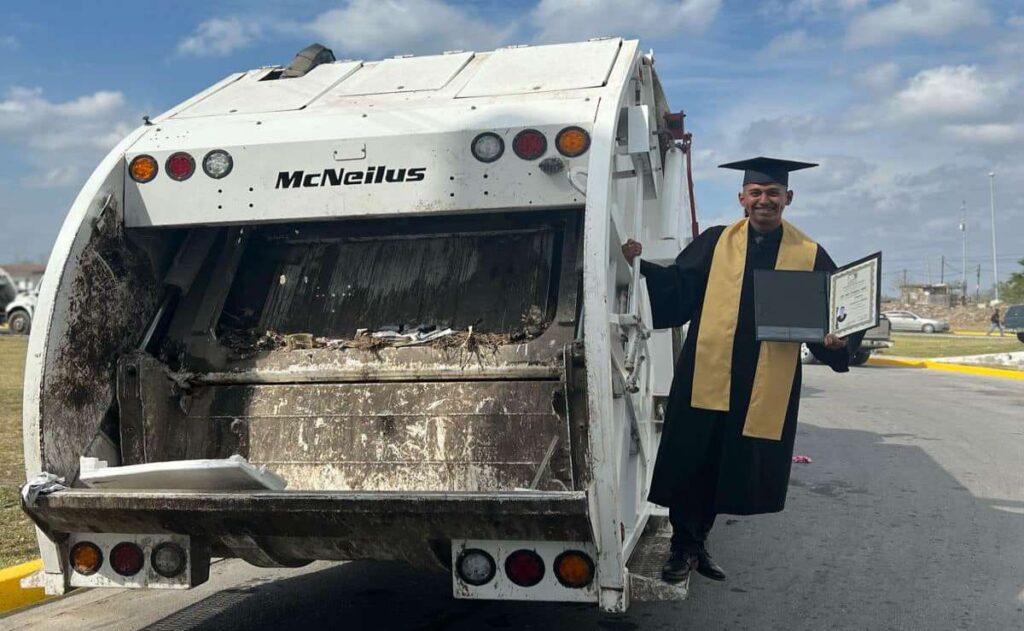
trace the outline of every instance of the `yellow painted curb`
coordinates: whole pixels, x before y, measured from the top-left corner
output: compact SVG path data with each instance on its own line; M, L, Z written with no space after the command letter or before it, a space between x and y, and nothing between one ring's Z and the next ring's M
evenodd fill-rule
M903 359L872 357L868 359L868 364L918 368L923 368L965 374L1013 379L1018 380L1024 380L1024 371L1004 369L939 362L923 359Z
M44 568L41 560L36 560L0 570L0 613L2 613L43 600L45 597L44 588L22 588L20 582L24 578Z

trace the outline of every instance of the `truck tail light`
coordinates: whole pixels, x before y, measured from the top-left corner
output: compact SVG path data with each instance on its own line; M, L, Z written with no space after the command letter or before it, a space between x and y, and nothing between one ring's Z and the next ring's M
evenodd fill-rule
M513 583L522 587L531 587L536 585L543 579L545 572L544 562L538 554L531 550L522 549L514 552L507 557L505 564L505 573Z
M186 563L186 556L184 550L176 544L168 542L164 542L155 547L151 555L151 563L155 571L162 576L166 578L173 578L179 575L185 569Z
M138 573L142 569L144 562L144 555L142 549L136 544L129 542L121 542L114 546L110 553L110 564L114 571L123 576L132 576Z
M165 166L168 176L177 181L183 181L191 177L195 170L195 162L190 154L183 152L176 152L167 159Z
M532 129L527 129L518 133L513 140L513 149L517 156L525 160L534 160L541 157L547 151L547 141L545 136L539 131Z
M559 555L554 562L554 572L557 579L563 586L571 588L583 588L590 584L594 577L594 564L591 558L581 551L570 550Z
M206 175L214 179L220 179L228 175L231 171L233 167L233 160L231 156L227 151L219 149L215 149L206 154L202 163L202 167Z
M136 182L141 183L145 183L154 179L158 172L158 165L156 161L152 156L146 155L139 155L132 159L129 166L129 173L131 178Z
M489 583L494 577L496 573L496 565L492 556L483 550L475 549L467 549L459 556L456 567L459 577L465 582L474 586L480 586Z
M495 133L491 132L485 132L476 136L471 144L471 151L474 157L481 162L488 163L498 160L503 154L505 148L503 139Z
M69 554L71 565L76 572L87 577L97 572L102 564L103 560L102 552L97 545L86 541L77 543L73 546Z
M556 137L556 146L559 152L563 155L570 158L579 156L586 152L589 148L590 142L590 135L583 129L576 126L571 126L562 129Z

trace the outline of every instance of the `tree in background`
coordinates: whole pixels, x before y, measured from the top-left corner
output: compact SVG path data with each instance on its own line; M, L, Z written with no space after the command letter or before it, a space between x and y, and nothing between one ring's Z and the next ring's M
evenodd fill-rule
M1024 270L1012 273L1008 280L1000 284L1000 297L1004 302L1016 304L1020 303L1024 303ZM1017 262L1024 269L1024 257Z

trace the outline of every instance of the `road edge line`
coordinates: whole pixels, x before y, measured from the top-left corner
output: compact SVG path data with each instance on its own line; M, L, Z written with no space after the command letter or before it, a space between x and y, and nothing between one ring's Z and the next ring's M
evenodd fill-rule
M878 365L928 369L965 374L1020 380L1024 380L1024 371L1004 369L939 362L923 359L909 359L879 358L871 357L868 361L868 365Z
M43 569L43 562L39 559L0 569L0 614L44 600L46 596L43 587L22 588L21 580Z

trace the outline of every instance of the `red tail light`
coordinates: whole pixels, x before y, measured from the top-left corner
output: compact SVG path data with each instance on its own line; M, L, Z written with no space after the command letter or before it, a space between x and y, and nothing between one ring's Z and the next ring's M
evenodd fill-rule
M540 158L547 151L547 138L540 132L533 129L527 129L518 133L513 140L513 149L517 156L525 160L534 160Z
M535 551L522 549L514 552L507 557L505 564L506 574L514 584L524 587L531 587L538 584L543 578L545 574L544 562Z
M144 562L144 556L143 552L139 546L133 543L127 542L122 542L113 547L110 553L110 564L114 571L123 576L132 576L138 573L142 569Z
M195 170L195 162L190 154L183 152L178 152L171 155L167 160L165 166L168 175L173 179L179 181L185 180L192 176Z

